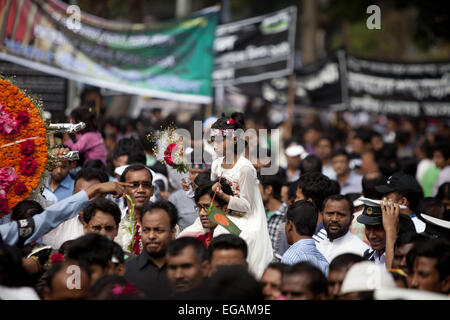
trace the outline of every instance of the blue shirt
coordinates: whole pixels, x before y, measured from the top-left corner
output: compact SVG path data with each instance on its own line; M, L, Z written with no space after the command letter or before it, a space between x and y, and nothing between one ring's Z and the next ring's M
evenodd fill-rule
M48 179L46 184L45 185L46 192L50 192L54 194L57 198L59 202L60 201L66 198L71 196L73 194L74 186L75 181L74 181L70 175L71 174L67 174L67 175L61 182L55 190L56 191L52 191L50 187L49 188L50 178Z
M308 262L319 268L324 274L327 278L328 274L329 264L325 257L321 254L317 248L316 248L314 240L312 239L303 239L298 241L291 245L287 251L283 255L281 262L285 264L292 265L296 264L300 262Z
M36 240L57 226L64 221L74 217L78 214L78 212L88 205L89 199L85 191L83 190L72 196L56 203L45 209L42 213L34 215L32 218L34 220L35 226L33 233L27 239L24 244L26 245L31 242ZM16 245L19 239L18 234L18 225L15 221L0 225L0 234L4 242L9 245Z
M351 193L361 193L362 191L362 182L363 176L354 172L352 169L346 182L342 185L340 189L340 193L341 195L345 195Z

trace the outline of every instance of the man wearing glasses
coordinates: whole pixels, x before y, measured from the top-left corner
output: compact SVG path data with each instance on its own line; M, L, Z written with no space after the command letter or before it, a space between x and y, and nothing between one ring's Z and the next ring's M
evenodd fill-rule
M125 192L131 199L134 205L134 221L140 221L141 210L144 204L148 203L153 194L154 190L152 183L153 178L150 170L145 166L141 164L132 164L125 169L120 178L120 182L126 182L129 186L125 188ZM140 227L138 223L134 231L135 235L133 239L132 231L130 217L131 204L129 199L125 198L126 204L126 212L122 214L122 218L119 227L118 236L113 240L118 243L126 253L132 253L139 255L142 249L142 244L140 240ZM129 247L134 239L136 244L133 248Z

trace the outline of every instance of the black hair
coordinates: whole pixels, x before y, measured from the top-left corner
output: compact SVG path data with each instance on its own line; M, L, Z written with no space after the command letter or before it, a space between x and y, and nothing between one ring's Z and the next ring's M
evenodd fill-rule
M339 148L335 150L331 155L330 159L334 159L332 158L343 155L344 156L347 158L347 161L350 161L350 156L347 151L343 148Z
M83 164L83 169L86 168L93 168L101 170L102 172L106 172L107 170L105 165L102 160L96 159L91 159L87 161Z
M94 132L98 130L98 125L96 112L94 108L86 106L81 106L81 107L74 109L71 113L71 117L75 123L84 122L86 126L82 131L83 132Z
M356 263L361 262L365 260L362 256L356 254L350 253L345 253L335 257L330 263L329 268L329 270L337 270L347 268Z
M401 246L409 243L413 243L425 241L429 239L429 237L424 234L419 234L415 232L405 232L403 233L398 235L398 236L395 243L394 248L397 248Z
M190 247L194 250L195 255L199 263L206 261L208 257L207 250L205 246L202 241L196 238L192 237L182 237L177 239L170 242L168 246L167 252L167 256L176 256L180 254L185 248Z
M278 200L281 201L281 189L283 184L283 180L281 178L279 174L275 174L271 175L258 175L259 180L262 185L264 189L269 186L272 186L273 193L273 197Z
M12 212L10 218L11 221L18 221L24 219L28 219L37 214L41 214L44 210L41 205L37 202L33 200L23 200L16 204L16 205L12 210Z
M121 219L121 211L117 204L110 200L103 198L96 198L98 199L91 200L88 205L84 210L83 217L84 223L88 224L92 218L93 218L97 211L101 211L107 214L109 214L113 217L117 227L119 226Z
M316 206L312 203L308 201L300 200L292 204L288 209L286 215L286 219L293 222L296 228L297 234L305 236L311 236L315 233L318 216L318 210Z
M175 228L176 225L178 220L178 211L175 205L170 202L170 201L162 199L155 202L149 202L143 205L140 217L141 223L143 219L145 214L152 211L153 210L157 209L161 209L165 211L169 217L170 223L171 228Z
M112 242L113 248L113 257L115 257L118 261L119 264L124 264L125 262L125 254L122 248L119 244L114 241Z
M209 170L205 172L200 172L194 180L194 182L197 186L201 186L202 185L211 183L210 177L211 175L211 171Z
M151 171L144 165L140 163L134 163L130 165L125 169L120 177L120 182L124 182L126 181L126 177L128 173L129 172L133 172L137 171L146 170L148 173L150 177L150 182L154 181L153 180L153 177Z
M387 180L381 173L377 176L369 179L365 175L362 180L362 193L365 197L370 199L381 200L383 196L384 195L376 190L376 186L385 185L387 181Z
M145 152L133 152L128 156L127 163L128 164L140 163L141 164L146 165L146 157Z
M214 195L214 190L213 192L212 187L218 180L217 181L206 183L208 184L203 184L198 187L195 191L194 194L194 199L196 203L199 201L200 197L208 193L211 198L212 199ZM224 193L231 196L233 195L233 192L230 186L226 181L222 180L221 179L220 185L221 183L221 188ZM228 204L228 203L221 198L216 196L214 199L215 202L218 202L219 206L223 207L224 206Z
M106 275L97 280L94 285L90 289L89 296L89 300L112 300L115 296L112 291L117 284L123 286L127 285L128 281L124 277L116 275Z
M353 203L349 198L347 195L336 194L334 195L328 196L323 202L323 208L324 208L327 202L331 200L334 201L341 201L343 200L347 202L349 207L350 213L350 215L353 215L354 208Z
M395 144L389 143L385 143L382 148L375 152L375 161L378 165L379 169L384 176L388 177L392 175L393 173L398 172L400 168L399 163L397 159L397 148Z
M112 159L116 159L120 157L121 156L126 155L129 157L134 154L137 153L145 153L144 149L140 141L131 137L129 138L123 138L119 140L115 147L113 151Z
M444 219L444 212L446 211L445 207L442 202L438 199L429 197L425 197L427 198L420 199L419 204L418 202L417 209L418 217L420 217L420 214L423 213L434 217L440 219Z
M330 179L321 173L317 172L313 172L300 175L298 183L298 188L301 188L301 190L306 199L311 198L313 202L320 211L324 210L323 209L323 202L325 198L331 195L338 194L340 193L340 188L337 182Z
M79 261L83 261L89 265L95 264L105 268L111 260L113 253L113 249L112 240L110 240L106 237L102 235L95 233L89 233L76 239L70 244L67 254L67 258Z
M416 176L417 166L418 166L418 162L416 158L412 156L407 156L409 157L403 157L399 159L399 161L400 171L406 174L413 176L413 177Z
M442 280L446 277L450 275L450 243L442 239L427 239L429 240L417 242L412 249L408 252L407 257L408 267L410 274L412 271L415 259L419 257L423 257L434 258L437 260L435 268L439 273L440 280Z
M450 158L450 143L446 141L440 141L436 143L433 149L434 152L438 151L439 152L443 155L444 159L447 160Z
M446 182L439 187L438 192L436 196L437 199L441 200L441 201L446 199L450 199L450 182Z
M321 140L326 140L330 142L331 149L333 149L335 142L335 140L329 135L324 135L322 136L317 140L316 145L316 147Z
M320 158L318 156L314 155L309 155L300 161L300 173L302 174L314 172L318 172L321 173L322 171L322 162Z
M288 189L287 193L289 201L290 200L295 201L296 196L296 192L298 188L298 180L293 182L292 182L288 184Z
M213 129L231 129L236 130L240 129L245 130L245 123L244 114L240 112L233 112L230 117L226 117L224 113L219 119L218 117L217 121L210 127ZM233 119L235 123L233 124L229 124L226 122L230 120L231 119Z
M246 243L243 239L236 235L232 234L222 234L212 239L208 248L208 255L209 259L211 259L214 251L219 250L229 250L233 249L241 251L246 260L248 253L248 247Z
M413 176L412 184L416 184L416 186L415 187L411 186L407 192L395 191L398 194L402 197L404 197L408 200L409 204L409 208L414 212L416 212L419 201L423 198L424 194L422 188L415 178Z
M266 268L265 270L272 269L278 270L282 275L283 275L285 271L289 268L289 265L279 262L271 262Z
M0 284L9 287L13 287L32 286L32 278L24 268L22 264L22 260L23 258L21 250L15 246L10 246L4 243L0 236Z
M100 169L91 167L85 167L77 172L74 179L75 183L75 185L77 181L82 178L87 181L93 180L96 179L100 181L100 183L108 182L109 178L106 172Z
M433 155L433 146L428 140L424 140L420 145L420 147L419 147L422 153L424 153L427 159L432 159Z
M328 286L326 277L320 269L308 262L301 262L296 264L295 264L288 268L283 275L283 277L291 275L306 274L309 281L308 285L309 289L314 295L316 297L322 294L326 296L328 292Z
M199 287L190 292L184 294L184 299L211 300L232 300L261 301L264 299L261 286L255 278L249 272L246 268L240 265L220 265L214 273L210 277L208 281L204 281Z
M395 142L400 145L403 146L409 145L408 144L411 138L411 136L410 132L404 130L400 130L396 132L395 137Z

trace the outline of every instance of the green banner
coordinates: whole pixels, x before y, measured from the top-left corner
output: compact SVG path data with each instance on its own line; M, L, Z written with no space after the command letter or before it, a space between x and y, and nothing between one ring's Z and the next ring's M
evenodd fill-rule
M97 86L133 94L143 95L158 98L199 103L210 103L212 99L211 79L214 59L213 45L219 14L218 7L208 8L190 17L159 24L131 24L109 21L80 12L78 6L70 6L58 0L0 0L0 58L48 73Z

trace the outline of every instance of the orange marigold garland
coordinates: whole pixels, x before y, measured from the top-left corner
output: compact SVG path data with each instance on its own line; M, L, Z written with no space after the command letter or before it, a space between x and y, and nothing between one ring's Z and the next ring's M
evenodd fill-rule
M46 167L48 158L47 151L47 131L39 110L25 94L20 91L18 87L13 85L8 81L0 79L0 217L8 214L17 203L29 197L31 192L39 186L41 179Z

